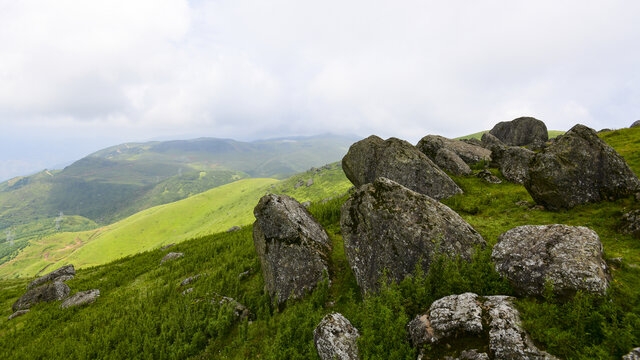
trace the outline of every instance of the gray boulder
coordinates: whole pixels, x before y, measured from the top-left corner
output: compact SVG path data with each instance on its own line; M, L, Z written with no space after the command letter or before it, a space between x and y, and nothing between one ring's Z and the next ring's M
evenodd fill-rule
M639 127L640 125L640 120L636 120L630 127L630 128Z
M490 134L499 139L507 145L518 146L528 145L537 142L546 142L548 139L548 133L546 125L541 121L532 117L521 117L511 121L507 121L498 123L490 130Z
M313 178L309 178L311 179L308 179L305 185L307 186L305 187L309 187L311 186L315 183L314 182Z
M599 294L605 294L609 286L610 277L608 268L603 258L603 247L597 234L589 228L555 224L553 225L527 225L514 228L500 235L492 253L492 259L495 263L496 271L509 280L516 292L523 296L535 296L542 295L545 290L545 283L550 281L556 294L566 297L572 296L577 290Z
M454 152L446 148L440 148L437 153L434 162L442 169L450 172L456 175L468 175L472 173L470 167Z
M203 275L200 274L196 275L189 277L185 279L180 283L180 287L188 285L192 283L202 276Z
M174 260L180 258L184 256L184 253L178 252L170 252L162 258L160 263L162 264L168 261Z
M536 347L523 328L519 313L513 304L513 298L505 296L497 296L481 297L472 293L448 296L435 301L427 313L415 317L407 326L409 337L414 346L422 349L424 345L433 344L441 344L460 337L469 337L482 339L484 334L488 332L488 347L494 359L556 359L554 357ZM458 349L460 352L457 359L489 359L488 355L471 349Z
M7 320L11 320L15 318L23 315L29 312L30 310L31 309L28 309L24 310L19 310L15 312L7 318L9 319Z
M475 176L483 180L488 183L494 184L498 184L502 183L502 181L488 170L484 169L475 174Z
M627 354L622 357L623 360L640 360L640 347L632 349L632 350ZM640 120L638 121L639 123L640 121Z
M536 202L552 210L567 209L583 203L611 200L632 195L640 189L640 181L624 160L616 151L597 136L594 130L582 125L576 125L558 140L541 152L536 154L529 164L529 176L525 184L526 188Z
M62 282L51 282L29 290L13 304L12 308L14 312L20 310L27 309L39 303L55 301L64 299L69 295L70 289L68 285Z
M354 360L359 359L357 344L357 340L360 335L357 329L340 313L331 313L324 317L314 330L314 343L320 359L325 360Z
M100 290L95 289L79 292L78 292L64 300L60 307L62 308L66 308L88 304L95 302L100 295Z
M75 274L76 274L74 266L70 264L57 269L37 279L28 284L27 289L31 289L45 283L55 281L63 282L72 279Z
M640 239L640 210L633 210L629 212L622 215L622 232L631 234L636 237Z
M491 151L493 151L494 146L505 146L506 144L504 143L499 139L490 133L488 132L487 132L482 135L481 140L483 147Z
M236 319L241 321L250 316L251 314L248 308L237 301L231 297L223 296L219 294L214 294L214 298L212 299L212 303L216 303L222 306L230 306L233 310L233 314Z
M416 146L417 148L431 159L434 160L437 156L438 151L443 148L452 151L462 159L466 164L474 164L483 161L489 162L491 158L491 152L480 146L463 141L454 139L449 139L445 137L436 135L427 135L420 140Z
M523 185L528 177L529 169L529 163L536 154L532 151L525 148L513 146L494 146L492 149L492 157L493 163L497 165L503 176L509 181Z
M397 182L413 190L439 200L463 192L458 186L424 154L408 142L394 138L383 140L376 136L371 136L353 144L342 160L342 167L347 178L357 187L372 182L379 177L385 177Z
M468 144L484 148L484 147L480 139L474 138L469 138L467 139L461 139L460 141L464 142Z
M313 218L306 208L294 199L285 195L267 195L262 197L254 210L255 220L253 227L253 236L255 248L261 263L266 290L275 302L276 298L279 305L290 298L300 298L308 291L312 290L328 273L328 257L331 250L331 242L327 234L320 224Z
M433 259L438 253L470 259L476 246L484 247L486 243L480 235L454 211L434 199L411 190L391 180L384 178L379 178L371 184L363 185L354 192L341 208L341 231L343 236L345 254L363 293L378 290L381 277L386 269L390 280L400 281L413 272L418 264L427 272Z
M241 227L238 226L234 226L230 228L226 231L227 233L239 231L241 230Z
M168 244L160 248L161 251L163 251L167 249L176 245L175 243L170 243L172 244Z

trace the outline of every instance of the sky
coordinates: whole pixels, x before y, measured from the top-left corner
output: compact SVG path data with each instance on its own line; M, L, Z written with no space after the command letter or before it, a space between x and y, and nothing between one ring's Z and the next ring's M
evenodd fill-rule
M544 121L549 129L566 130L578 122L597 129L627 127L640 116L640 1L523 1L519 0L485 1L376 1L223 0L219 1L152 0L0 0L0 180L63 165L102 148L124 142L209 136L247 140L328 133L402 138L414 143L429 133L454 137L489 129L498 122L531 115Z

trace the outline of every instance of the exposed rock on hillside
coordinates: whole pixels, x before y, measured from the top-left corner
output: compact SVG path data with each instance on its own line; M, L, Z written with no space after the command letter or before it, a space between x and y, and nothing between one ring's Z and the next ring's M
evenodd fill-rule
M639 127L640 125L640 120L636 120L630 127L630 128Z
M357 189L341 208L341 230L344 240L344 247L347 259L363 292L376 291L379 287L379 281L386 268L389 278L399 282L414 271L417 264L427 271L437 251L452 256L458 255L469 260L477 245L484 247L486 243L482 237L454 211L434 199L411 190L391 180L384 178L379 178L371 184L364 185Z
M28 309L29 308L37 303L61 300L67 297L70 291L69 286L62 282L52 282L29 290L13 304L12 308L14 312L20 310Z
M345 175L354 185L359 186L372 182L379 177L385 177L397 182L413 190L439 200L463 192L458 186L424 154L408 142L394 138L389 139L385 141L374 135L353 144L342 160L342 165Z
M57 269L31 282L27 287L27 289L31 289L45 283L53 281L63 282L68 280L73 279L74 275L76 274L74 266L70 264Z
M96 289L84 291L82 292L78 292L64 300L60 307L62 308L66 308L93 303L100 295L100 290Z
M217 294L215 294L212 302L216 303L222 306L226 305L230 305L234 312L234 317L238 320L242 321L243 319L248 318L251 314L248 308L237 301L235 299Z
M528 177L529 167L529 162L536 154L532 151L524 148L513 146L504 146L494 145L492 148L492 160L498 167L504 177L508 180L515 183L522 184L525 182Z
M165 263L163 262L174 260L180 258L184 256L184 253L178 252L170 252L161 259L161 264Z
M506 144L504 143L499 139L490 133L487 132L482 135L481 140L483 147L491 151L493 151L493 147L496 146L505 146Z
M7 318L9 319L7 320L11 320L15 318L23 315L29 312L31 310L27 309L25 310L19 310L15 312Z
M532 117L521 117L511 121L507 121L498 123L490 130L490 134L499 139L507 145L518 146L528 145L537 142L546 142L548 139L548 133L546 125L541 121Z
M600 294L605 294L609 285L609 271L603 257L603 248L598 235L592 230L585 227L578 227L556 224L554 225L527 225L514 228L500 235L492 253L492 259L495 263L496 269L500 274L508 279L518 294L525 296L536 295L542 295L545 290L545 282L551 282L555 293L565 297L573 295L577 290Z
M538 349L523 328L518 310L513 306L513 298L505 296L498 296L480 297L472 293L466 293L458 295L451 295L435 301L427 313L415 317L407 326L408 332L413 345L420 348L424 345L441 343L450 339L463 337L483 338L488 331L488 348L494 359L555 359L554 357ZM468 349L460 349L458 359L489 359L488 354Z
M359 359L357 344L357 340L360 335L357 329L340 313L332 313L325 316L314 330L314 341L319 357L323 360L352 360Z
M640 347L636 348L635 348L628 353L628 354L623 356L622 359L625 360L640 360Z
M485 169L478 172L475 176L482 179L488 183L494 184L498 184L502 183L502 181L488 170Z
M331 249L331 242L322 226L312 217L305 207L289 196L283 195L267 195L262 197L254 210L256 221L253 226L253 236L255 248L261 263L266 289L274 302L283 303L289 298L300 298L308 291L312 290L316 285L328 272L327 262L329 253Z
M466 164L474 164L483 161L489 162L491 158L491 152L484 148L464 141L448 138L436 135L427 135L420 140L416 146L419 150L432 159L435 160L440 149L447 149L453 152L461 158Z
M627 213L623 214L622 219L623 226L622 227L622 231L633 235L638 238L640 238L640 210L634 210Z
M192 283L202 276L203 275L199 274L187 278L182 281L180 285L181 287L184 286L188 285Z
M175 243L170 243L172 244L168 244L160 248L161 251L163 251L167 249L176 245Z
M472 173L470 168L457 154L450 150L446 148L440 148L437 153L434 161L440 168L448 171L454 174L459 175L468 175Z
M529 173L529 179L525 182L525 186L536 202L552 210L567 209L580 204L624 197L633 194L640 189L640 181L620 155L596 135L594 130L582 125L576 125L558 140L541 152L536 154L530 162Z
M227 233L239 231L242 229L238 226L234 226L230 228L226 231Z

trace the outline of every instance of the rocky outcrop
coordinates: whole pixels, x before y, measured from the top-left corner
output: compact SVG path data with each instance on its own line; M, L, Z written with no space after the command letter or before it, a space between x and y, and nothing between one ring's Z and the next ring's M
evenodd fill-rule
M490 130L490 134L494 136L507 145L518 146L528 145L537 142L546 142L548 139L548 133L546 125L541 121L532 117L521 117L511 121L507 121L498 123Z
M66 308L88 304L95 302L100 295L100 290L95 289L79 292L78 292L64 300L60 307L62 308Z
M442 169L450 172L456 175L468 175L472 173L470 168L457 154L450 150L446 148L440 148L437 153L434 162Z
M332 313L325 316L317 326L314 331L314 343L320 359L325 360L354 360L359 359L357 344L357 340L360 335L357 329L340 313Z
M221 306L230 306L233 310L233 314L236 319L240 321L244 320L244 319L249 317L251 314L248 308L232 298L218 294L215 294L212 300L213 303L216 303Z
M448 149L457 155L467 164L474 164L482 161L489 162L491 159L491 152L480 146L459 140L451 139L436 135L427 135L420 140L416 146L418 149L430 158L435 161L439 150L442 149Z
M167 249L176 245L175 243L170 243L172 244L168 244L160 248L161 251L163 251Z
M481 138L481 142L483 145L483 147L491 151L493 151L494 146L503 146L507 145L505 144L499 139L490 133L488 132L483 134Z
M170 252L161 259L161 264L166 263L164 262L174 260L184 256L184 253L178 252Z
M413 346L420 348L429 344L441 344L451 339L465 337L478 338L488 342L488 347L493 359L555 359L554 357L536 347L523 328L519 313L513 304L513 298L506 296L497 296L481 297L470 292L458 295L451 295L435 301L427 313L417 316L406 326ZM469 349L461 349L457 359L489 359L488 354Z
M56 281L63 282L72 279L76 273L74 266L70 264L57 269L35 280L28 284L27 289L31 289L43 284L50 282Z
M11 320L15 318L23 315L29 312L31 310L27 309L25 310L20 310L16 311L11 315L8 318L8 320Z
M553 287L554 293L566 297L573 295L578 290L599 294L605 294L609 286L609 270L603 258L603 247L597 234L592 230L585 227L578 227L556 224L554 225L527 225L514 228L500 235L497 243L493 249L492 256L497 272L509 280L515 291L521 296L533 296L542 295L545 290L545 285L548 281Z
M313 178L309 178L311 179L308 179L305 185L307 187L309 187L313 185L314 183L314 182Z
M536 202L551 210L568 209L580 204L605 200L613 200L633 194L640 189L640 181L620 155L612 148L597 136L594 130L582 125L576 125L550 146L541 152L536 154L530 162L528 179L525 183L526 188Z
M397 182L410 189L439 200L463 192L458 186L424 154L409 143L392 137L386 141L376 136L371 136L353 144L342 160L342 167L347 178L357 187L372 182L379 177L385 177Z
M636 120L630 127L630 128L639 127L640 125L640 120Z
M328 273L328 258L331 248L331 242L327 234L320 224L312 217L308 210L294 199L285 195L267 195L262 197L254 210L256 220L253 226L253 236L255 248L261 263L266 289L273 301L277 300L280 305L290 298L300 298L308 291L312 290Z
M629 212L622 215L622 232L625 233L631 234L636 237L640 239L640 210L633 210Z
M197 275L196 275L189 277L185 279L181 282L180 287L188 285L192 283L198 279L203 275L199 274Z
M504 146L494 145L492 148L492 161L497 166L504 177L509 181L523 185L528 178L529 168L529 163L536 154L532 151L525 148L513 146Z
M640 347L639 347L631 350L628 354L623 356L622 359L625 360L640 360ZM638 121L639 123L640 121L640 120Z
M227 233L239 231L241 230L241 227L238 226L234 226L230 228L226 231Z
M341 229L347 259L363 292L376 291L379 287L379 282L385 269L390 280L400 281L413 272L418 264L427 272L433 258L440 253L470 259L476 246L484 247L486 243L480 235L454 211L434 199L411 190L389 179L379 178L371 184L363 185L354 192L341 208Z
M70 290L69 286L62 282L52 282L33 288L29 290L13 304L12 308L14 312L20 310L28 309L32 306L42 302L50 302L65 299L69 294Z
M502 181L488 170L484 169L475 174L475 176L483 180L488 183L494 184L498 184L502 183Z

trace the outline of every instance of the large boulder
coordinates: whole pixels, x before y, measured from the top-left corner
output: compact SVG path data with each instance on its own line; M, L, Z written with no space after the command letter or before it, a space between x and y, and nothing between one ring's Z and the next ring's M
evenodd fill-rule
M505 146L506 144L504 143L499 139L490 133L488 132L487 132L482 135L481 140L483 147L491 151L493 151L494 146Z
M516 292L523 296L535 296L544 294L546 283L550 283L555 293L564 297L569 297L579 290L599 294L605 294L609 286L609 270L603 258L603 247L598 235L592 230L588 228L556 224L552 225L527 225L514 228L500 235L497 243L493 249L492 256L497 272L509 280Z
M70 264L57 269L39 278L34 280L28 284L27 289L31 289L45 283L50 282L57 281L61 282L73 279L74 275L76 274L74 266Z
M520 146L532 144L538 142L546 142L548 139L548 133L546 125L540 120L530 117L521 117L511 121L507 121L498 123L490 130L490 134L494 136L506 144L514 146Z
M64 299L69 295L70 289L68 285L62 282L51 282L29 290L13 304L12 308L14 312L20 310L28 309L34 305L43 302L50 302Z
M390 280L400 281L415 271L417 264L427 271L434 257L440 253L470 259L476 246L484 247L486 243L480 235L454 211L434 199L411 190L391 180L384 178L379 178L373 183L361 186L350 197L341 208L341 228L346 256L362 292L379 290L380 280L386 270Z
M445 137L436 135L427 135L420 140L416 146L421 151L434 161L437 156L438 151L443 148L452 151L462 159L466 164L474 164L482 161L489 162L491 158L491 152L483 147L463 141L454 139L449 139Z
M95 289L79 292L78 292L64 300L60 307L62 308L66 308L88 304L95 302L100 295L100 290Z
M462 192L455 182L434 164L432 160L409 143L392 137L386 141L374 135L353 144L342 160L342 165L345 175L356 187L372 182L379 177L385 177L397 182L413 190L439 200Z
M255 248L261 263L266 289L272 299L280 304L285 302L289 298L300 298L308 291L312 290L328 273L328 257L331 250L331 242L327 234L320 224L314 219L305 207L289 196L269 194L262 197L254 210L255 220L253 227L253 236Z
M492 161L499 169L504 177L508 180L515 183L522 184L528 179L529 167L529 163L536 154L532 151L525 148L514 146L493 146L492 151Z
M325 360L354 360L359 359L357 340L360 335L357 329L340 313L331 313L324 317L314 330L314 343L320 359Z
M468 165L454 152L446 148L440 148L437 153L434 162L442 169L450 172L456 175L468 175L472 173L472 171Z
M416 316L407 326L410 340L414 346L422 350L425 345L438 346L457 338L475 338L470 343L477 345L485 345L495 359L555 359L553 356L537 348L523 328L519 313L513 304L513 298L505 296L497 296L481 297L473 293L466 293L458 295L450 295L435 301L427 313ZM489 359L488 354L469 349L459 348L458 359ZM487 344L480 344L479 341L487 341ZM488 340L484 337L488 332Z
M524 185L535 201L551 210L566 209L585 203L616 199L633 194L640 189L640 181L624 160L616 151L597 136L594 130L582 125L576 125L550 146L533 157L529 164L529 176Z

